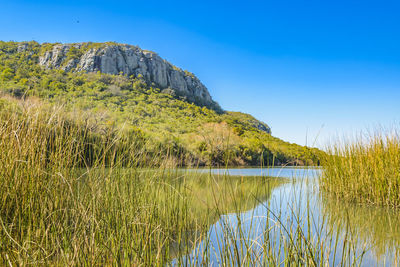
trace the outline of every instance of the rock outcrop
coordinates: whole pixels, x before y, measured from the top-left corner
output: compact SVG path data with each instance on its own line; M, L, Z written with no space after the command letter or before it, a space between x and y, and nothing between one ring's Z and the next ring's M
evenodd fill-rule
M209 106L218 106L212 99L206 87L200 81L197 77L190 73L174 66L153 52L149 51L143 50L138 47L130 45L110 43L79 43L75 44L56 44L50 49L43 53L39 58L39 64L49 69L58 68L68 71L100 72L110 74L119 74L141 76L148 82L153 83L161 89L169 89L165 91L173 91L180 95L185 95L191 100Z

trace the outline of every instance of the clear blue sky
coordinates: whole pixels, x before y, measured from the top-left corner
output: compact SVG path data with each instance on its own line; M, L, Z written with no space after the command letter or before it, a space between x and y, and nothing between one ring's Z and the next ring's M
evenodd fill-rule
M132 44L154 51L172 63L196 74L209 89L213 97L225 109L249 113L270 125L274 135L288 141L304 144L308 135L308 144L312 143L317 134L321 130L316 146L323 146L332 136L346 134L379 124L383 126L391 126L399 122L400 116L400 1L346 1L342 0L330 1L156 1L10 1L0 0L0 39L4 40L49 42L114 41Z

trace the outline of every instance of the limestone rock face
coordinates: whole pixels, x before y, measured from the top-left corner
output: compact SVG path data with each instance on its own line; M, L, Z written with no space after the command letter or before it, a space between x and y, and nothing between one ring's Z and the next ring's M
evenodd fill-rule
M174 66L153 52L143 50L135 46L122 44L99 44L91 47L84 43L76 44L55 44L52 49L44 53L39 59L39 64L48 69L59 68L68 71L100 72L110 74L116 74L133 75L137 76L142 75L145 80L151 83L155 83L160 89L170 89L191 99L199 101L207 105L215 104L206 88L197 77ZM81 52L74 55L72 58L68 56L71 49L76 49Z

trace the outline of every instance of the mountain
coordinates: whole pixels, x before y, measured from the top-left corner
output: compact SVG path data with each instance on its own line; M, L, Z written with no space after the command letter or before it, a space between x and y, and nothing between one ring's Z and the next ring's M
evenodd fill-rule
M109 43L76 43L74 44L46 44L42 46L42 50L39 59L39 64L47 69L59 68L65 71L84 72L98 72L115 75L122 73L129 76L142 77L149 83L154 83L155 86L167 92L172 90L177 94L185 95L191 101L208 106L218 106L212 99L207 89L196 76L173 65L159 56L155 52L140 49L139 47L125 44ZM27 43L21 43L18 48L20 52L30 48Z
M39 102L43 105L62 106L63 111L72 123L83 119L95 122L95 126L91 128L98 135L108 129L123 129L124 134L138 133L145 142L144 148L147 153L163 158L167 155L174 158L179 165L284 165L317 165L321 154L319 150L285 142L271 135L271 130L269 126L250 115L239 112L224 111L212 98L207 89L197 77L187 71L183 71L160 57L156 53L143 50L135 46L113 43L78 43L74 44L46 43L42 44L32 42L0 42L0 82L1 106L12 106L21 111L28 103Z

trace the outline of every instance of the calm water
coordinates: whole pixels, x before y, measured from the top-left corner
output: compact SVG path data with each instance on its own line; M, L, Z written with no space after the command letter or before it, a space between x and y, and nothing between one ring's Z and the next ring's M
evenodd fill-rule
M286 167L288 168L243 168L221 169L202 169L192 170L195 171L205 173L221 174L245 176L269 176L273 177L296 178L316 178L320 173L320 169L310 168L292 168Z
M267 199L261 202L252 209L236 213L230 213L220 216L216 223L211 225L205 237L194 243L190 253L180 259L184 262L197 265L207 260L208 264L216 266L226 263L227 255L234 255L238 253L237 258L243 259L246 257L262 259L264 251L261 244L265 243L267 228L269 233L269 240L273 239L274 249L276 254L283 251L280 239L283 227L287 229L295 229L299 226L306 237L312 241L325 240L321 247L330 255L329 260L330 266L340 264L343 252L350 248L352 252L348 259L351 263L364 252L361 266L395 266L400 263L400 214L390 209L359 205L352 205L342 202L325 198L319 193L318 184L319 169L283 168L270 168L266 169L252 168L245 168L241 169L207 169L195 170L202 172L210 172L214 174L226 174L246 177L247 176L269 176L290 178L289 182L284 183L271 189ZM248 251L247 247L251 247L251 254L244 255L239 251ZM178 262L176 258L172 263L176 266ZM338 245L334 251L336 240ZM343 243L347 245L343 249Z

